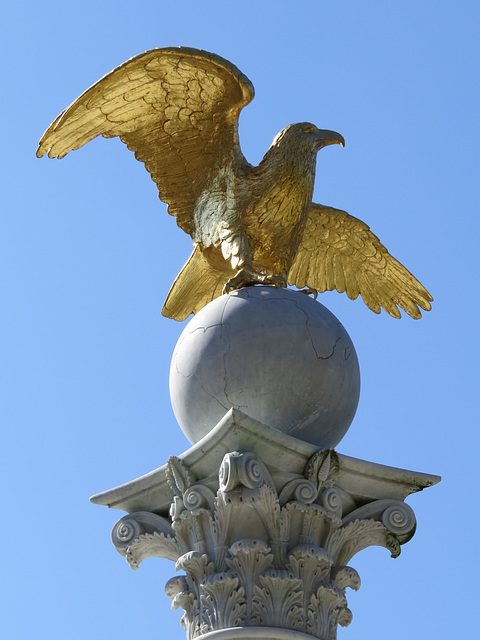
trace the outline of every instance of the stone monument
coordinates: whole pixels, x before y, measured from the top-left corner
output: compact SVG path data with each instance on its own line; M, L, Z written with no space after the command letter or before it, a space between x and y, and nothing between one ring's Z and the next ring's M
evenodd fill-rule
M338 625L347 626L353 618L347 603L347 588L359 589L361 577L349 563L355 554L372 544L386 547L394 558L415 533L416 519L404 498L440 481L436 476L393 468L345 456L335 450L354 418L360 391L359 365L352 341L339 321L309 294L336 289L353 299L360 295L370 309L400 317L399 306L416 319L430 307L431 295L385 248L364 223L342 211L312 203L316 153L328 144L345 144L341 135L303 122L282 129L258 167L249 166L240 151L237 128L239 111L254 97L251 82L227 60L198 50L166 48L149 51L125 63L93 85L52 123L40 142L38 156L61 157L97 136L119 136L146 166L181 228L194 238L194 252L172 286L163 309L164 315L181 320L194 313L176 345L171 364L170 387L174 414L193 447L152 472L90 498L95 503L127 512L113 528L112 542L134 570L148 557L172 559L178 572L165 586L174 608L181 608L187 640L284 640L335 640ZM307 290L287 290L287 284Z

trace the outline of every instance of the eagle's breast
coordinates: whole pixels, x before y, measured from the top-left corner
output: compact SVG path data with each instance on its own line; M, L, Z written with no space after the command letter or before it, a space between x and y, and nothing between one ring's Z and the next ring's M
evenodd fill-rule
M245 229L248 236L255 239L252 245L254 256L254 265L264 269L272 269L275 274L280 275L288 269L301 237L312 198L315 175L315 154L302 154L300 158L293 148L279 153L272 153L265 164L259 165L255 188L251 192L252 196L245 218Z

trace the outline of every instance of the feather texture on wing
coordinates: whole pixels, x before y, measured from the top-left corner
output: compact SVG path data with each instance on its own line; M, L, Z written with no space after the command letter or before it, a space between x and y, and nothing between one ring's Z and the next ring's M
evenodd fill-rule
M169 213L176 216L178 225L189 234L194 232L193 216L197 200L208 187L208 181L219 168L228 166L234 174L246 164L238 143L238 117L241 109L252 100L255 92L251 83L234 65L214 54L187 48L164 48L146 52L131 59L118 67L98 81L61 113L47 130L40 141L37 156L64 157L68 152L79 148L97 136L111 137L118 136L144 165L159 188L159 198L169 204Z
M302 288L307 286L320 292L336 290L341 293L346 292L349 298L356 299L360 294L366 305L376 313L380 313L381 306L392 316L399 318L400 314L397 304L416 320L422 316L418 307L430 311L432 298L428 292L412 274L391 255L365 223L341 210L316 204L311 204L302 236L293 262L288 275L289 284Z

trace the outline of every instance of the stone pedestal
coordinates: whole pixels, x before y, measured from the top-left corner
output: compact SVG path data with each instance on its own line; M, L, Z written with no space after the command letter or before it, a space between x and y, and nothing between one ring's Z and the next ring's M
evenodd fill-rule
M336 638L337 625L347 626L353 617L347 605L346 588L359 589L360 577L348 563L356 553L371 545L385 546L394 558L400 554L400 547L414 535L416 523L414 513L404 500L409 494L438 483L439 477L384 466L344 456L331 449L322 449L265 425L237 410L230 410L214 429L182 455L170 458L166 465L142 477L93 497L94 502L128 512L113 528L112 541L134 570L148 557L163 557L174 561L181 574L172 578L165 587L173 607L185 609L182 621L188 640L199 637L203 640L300 640L313 637L329 640Z

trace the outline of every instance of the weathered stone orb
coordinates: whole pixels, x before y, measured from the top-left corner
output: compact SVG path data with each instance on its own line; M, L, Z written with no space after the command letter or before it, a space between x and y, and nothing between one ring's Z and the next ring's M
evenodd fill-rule
M218 423L232 406L278 430L323 448L335 447L349 428L358 404L360 381L358 361L352 341L338 319L321 304L308 296L295 291L265 286L247 287L216 299L205 307L188 323L180 337L173 354L170 373L170 391L173 410L184 433L192 443L196 443Z

